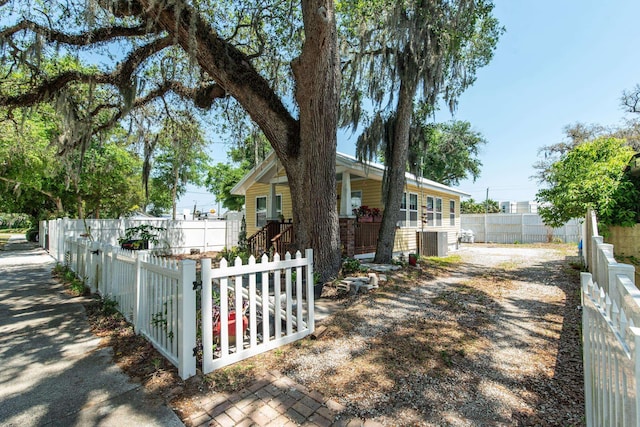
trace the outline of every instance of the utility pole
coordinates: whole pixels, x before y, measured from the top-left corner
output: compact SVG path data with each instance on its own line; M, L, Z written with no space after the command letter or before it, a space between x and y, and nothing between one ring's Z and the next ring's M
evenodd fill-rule
M485 208L485 214L488 214L488 202L489 188L487 188L486 191Z

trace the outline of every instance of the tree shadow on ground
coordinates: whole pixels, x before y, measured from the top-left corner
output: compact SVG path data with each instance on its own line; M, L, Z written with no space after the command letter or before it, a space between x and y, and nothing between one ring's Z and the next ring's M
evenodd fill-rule
M365 296L354 306L334 316L328 324L329 330L321 340L307 345L292 346L280 360L280 368L300 382L346 404L346 415L367 419L373 418L387 424L435 423L439 425L454 425L465 422L481 425L532 425L544 421L545 425L581 425L583 412L582 375L579 328L581 320L575 314L579 289L577 274L567 258L540 261L504 268L468 263L457 265L455 274L424 280L414 272L407 277L398 276L376 294ZM355 345L354 351L338 351L341 345ZM313 368L308 356L317 354L315 364ZM332 362L322 362L322 358L334 358Z
M154 411L158 406L146 405L140 409L135 405L144 398L139 385L131 382L112 362L112 351L108 348L99 348L99 339L90 332L81 299L71 297L65 294L62 286L51 278L52 262L34 264L12 265L8 258L28 257L34 250L32 244L28 248L14 247L11 254L3 253L0 268L0 363L3 368L0 374L0 425L40 425L50 423L56 425L97 425L118 413L118 408L127 408L132 417L145 416L139 421L161 419ZM94 411L90 407L103 408Z

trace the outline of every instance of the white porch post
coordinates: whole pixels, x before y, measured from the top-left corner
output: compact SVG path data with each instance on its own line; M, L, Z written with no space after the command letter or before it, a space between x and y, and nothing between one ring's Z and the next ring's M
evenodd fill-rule
M272 220L277 218L277 214L276 191L276 184L272 183L270 185L270 189L269 200L267 208L267 219L271 219Z
M340 216L352 216L351 193L351 183L350 174L347 170L342 173L341 199L340 202Z

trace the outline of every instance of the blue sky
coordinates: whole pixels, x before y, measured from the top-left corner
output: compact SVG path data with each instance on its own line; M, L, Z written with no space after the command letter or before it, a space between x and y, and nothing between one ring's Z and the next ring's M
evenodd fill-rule
M458 188L469 193L476 200L484 200L488 187L489 198L500 201L534 200L538 185L532 177L539 147L562 141L565 126L578 122L590 124L617 125L632 115L625 114L620 105L621 92L640 84L640 57L637 38L637 21L640 16L640 0L495 0L495 14L506 30L499 42L491 63L477 73L477 82L462 95L455 119L469 121L475 130L480 131L489 143L481 150L482 173L475 183L469 180L461 182ZM214 197L202 189L193 189L179 201L179 208L190 208L197 199L199 209L217 208ZM354 140L340 137L337 150L354 155ZM436 118L439 122L452 119L448 111L441 111ZM215 153L221 153L223 145L214 145ZM223 161L217 154L216 161Z

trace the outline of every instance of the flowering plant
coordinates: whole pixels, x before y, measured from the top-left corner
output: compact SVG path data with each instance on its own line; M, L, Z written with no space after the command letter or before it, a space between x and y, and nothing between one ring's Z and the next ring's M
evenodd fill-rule
M359 218L364 217L376 217L381 216L381 212L380 209L376 208L370 208L365 205L363 205L358 208L353 209L352 211L355 216Z

